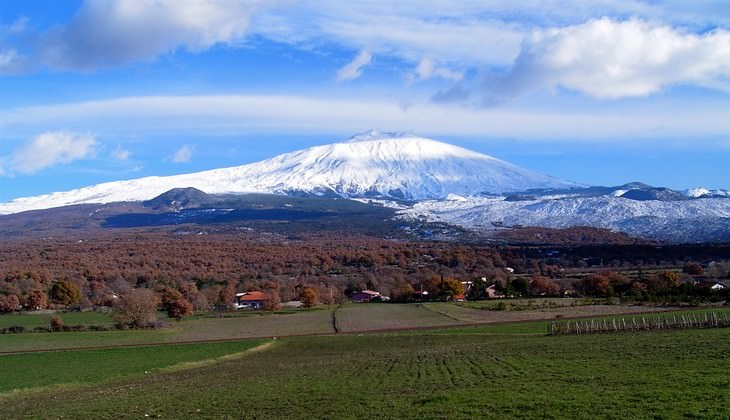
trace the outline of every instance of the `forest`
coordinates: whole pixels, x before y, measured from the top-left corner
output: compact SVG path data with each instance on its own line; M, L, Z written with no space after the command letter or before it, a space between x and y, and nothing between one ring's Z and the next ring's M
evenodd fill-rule
M107 307L133 289L145 288L154 291L160 299L184 299L195 311L229 306L237 292L260 290L273 295L275 303L299 299L303 289L318 291L322 304L343 301L352 292L366 289L378 291L394 301L449 300L466 291L468 299L484 299L486 286L494 285L504 296L578 296L618 298L634 301L665 302L716 300L727 298L728 289L714 290L711 285L727 280L730 273L730 245L691 245L659 246L651 244L573 246L469 244L454 242L390 240L365 236L328 233L291 237L282 234L242 231L234 234L182 235L169 232L119 230L93 234L84 238L7 239L0 242L0 311L7 312L23 309L63 308L76 309ZM428 296L415 291L428 291Z

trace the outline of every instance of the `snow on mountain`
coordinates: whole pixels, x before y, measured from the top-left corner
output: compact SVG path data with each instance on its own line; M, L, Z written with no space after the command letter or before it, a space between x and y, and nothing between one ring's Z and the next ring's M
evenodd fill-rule
M353 198L359 197L390 198L416 200L445 198L450 194L469 196L535 189L563 189L576 187L580 185L527 170L489 156L445 143L404 133L388 133L371 131L354 137L344 142L314 147L277 156L270 159L246 165L175 176L138 178L133 180L110 182L74 190L18 199L0 205L0 214L4 214L76 204L148 200L174 188L193 187L210 194L263 192L268 193L305 193Z
M723 198L710 198L699 200L665 201L653 200L640 201L609 196L592 197L566 197L555 199L543 197L528 201L508 201L501 198L487 198L471 197L465 201L446 201L424 200L401 212L402 217L416 219L425 217L428 221L440 221L472 230L483 231L494 230L496 226L537 226L553 228L563 228L577 226L588 226L604 228L633 235L678 242L730 240L730 200Z
M707 189L703 187L698 187L696 188L692 188L685 191L684 192L685 195L692 198L698 198L704 196L710 195L711 194L710 190Z
M696 188L692 188L684 191L683 194L688 197L692 198L719 197L730 197L730 190L722 189L716 189L712 190L702 187L698 187Z

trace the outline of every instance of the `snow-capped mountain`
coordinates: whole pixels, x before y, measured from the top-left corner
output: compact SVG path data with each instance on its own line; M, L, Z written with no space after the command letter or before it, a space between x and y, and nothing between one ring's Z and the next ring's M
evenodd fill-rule
M471 196L537 189L571 189L581 185L527 170L489 156L445 143L408 134L370 131L343 142L314 147L277 156L270 159L246 165L175 176L139 178L133 180L110 182L69 191L18 199L0 205L0 214L86 203L101 203L148 200L174 188L194 187L208 194L261 192L265 193L330 195L348 198L388 198L412 200L441 199L451 194Z
M476 231L489 232L513 226L535 226L551 228L565 228L579 226L603 228L626 233L630 235L676 242L730 241L730 199L720 198L687 199L674 201L658 200L640 200L610 195L588 196L573 195L533 197L525 200L513 201L500 197L473 197L463 200L424 200L400 211L402 218L442 222Z
M715 189L711 190L703 187L698 187L696 188L692 188L684 191L683 194L688 197L693 198L705 198L730 197L730 190L724 189Z

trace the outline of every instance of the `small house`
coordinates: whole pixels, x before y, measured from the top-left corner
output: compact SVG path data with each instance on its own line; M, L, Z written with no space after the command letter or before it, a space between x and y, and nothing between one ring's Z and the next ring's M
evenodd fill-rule
M350 295L352 302L358 303L362 303L369 302L373 300L382 300L382 296L379 292L370 290L365 290L361 291L355 292Z
M695 287L703 289L708 289L712 291L719 291L724 289L728 287L726 284L720 282L712 281L697 281L693 283Z
M263 309L266 305L269 300L269 296L265 293L260 291L253 291L249 292L237 293L234 302L236 309Z

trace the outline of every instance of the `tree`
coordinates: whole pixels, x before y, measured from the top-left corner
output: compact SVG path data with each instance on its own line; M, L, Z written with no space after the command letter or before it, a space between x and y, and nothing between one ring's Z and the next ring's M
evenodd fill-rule
M20 303L18 297L15 295L9 295L7 296L0 296L0 313L6 313L15 311L20 309Z
M193 305L187 301L181 292L172 288L166 288L161 295L162 306L170 318L174 318L179 321L180 321L183 316L190 316L193 312Z
M272 288L266 288L264 292L267 296L267 300L265 302L265 309L273 311L281 308L281 300L279 292L278 287L276 288L270 287Z
M683 272L687 274L697 276L704 275L704 270L702 266L696 262L688 262L683 268Z
M404 302L408 301L412 299L415 292L413 286L409 283L404 281L397 287L391 290L391 298L395 301L400 302Z
M487 298L487 291L486 293L487 284L484 278L479 277L474 279L468 293L469 300L482 300Z
M647 282L649 290L658 294L665 294L670 292L674 289L677 289L681 285L682 281L681 276L675 272L667 270L657 273L649 278Z
M558 296L560 291L559 285L550 279L543 276L533 276L530 282L530 294L534 296Z
M464 294L464 285L459 280L451 278L446 278L440 282L439 289L439 294L444 297L448 299L452 299L456 296L460 296Z
M49 292L49 296L52 302L62 305L68 306L79 302L81 297L80 289L76 284L69 281L61 281L54 283Z
M521 296L526 296L529 291L529 279L522 277L517 277L510 282L510 289L515 293Z
M313 307L319 304L320 300L319 292L316 288L309 286L305 286L300 293L300 300L303 306L307 308Z
M121 325L136 328L146 328L154 326L157 321L156 313L158 304L158 297L152 290L146 289L139 288L132 289L118 299L115 303L112 318Z
M607 296L612 293L611 282L609 278L603 275L599 274L591 274L590 276L582 280L581 285L582 290L585 295L590 296Z
M176 299L178 300L170 302L166 305L166 311L169 317L177 319L179 322L183 316L190 316L193 312L193 305L183 298Z
M36 288L36 289L31 290L26 300L26 306L31 310L36 310L45 309L47 306L47 297L45 293L41 290Z

